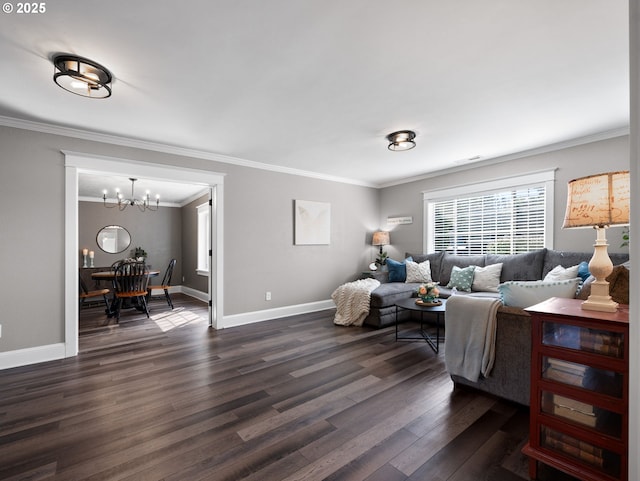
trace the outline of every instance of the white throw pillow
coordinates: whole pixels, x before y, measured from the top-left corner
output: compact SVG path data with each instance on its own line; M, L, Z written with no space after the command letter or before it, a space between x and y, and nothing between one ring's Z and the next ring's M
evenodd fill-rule
M472 291L498 292L498 288L500 281L501 272L503 264L501 262L483 267L476 267L474 271L474 275L472 287Z
M557 281L509 281L499 285L498 290L504 305L523 308L529 307L552 297L570 298L574 298L581 281L580 277L572 279Z
M431 273L430 261L426 260L421 263L417 263L408 259L405 261L406 265L406 283L419 283L432 282Z
M558 265L551 270L544 278L545 281L556 281L572 279L578 276L579 265L573 266L568 268Z

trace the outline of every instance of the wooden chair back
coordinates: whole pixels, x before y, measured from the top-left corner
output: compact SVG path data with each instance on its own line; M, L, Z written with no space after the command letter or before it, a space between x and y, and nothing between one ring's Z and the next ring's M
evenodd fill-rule
M144 261L124 261L116 267L114 279L114 288L116 297L136 297L145 296L147 292L148 276L146 265Z

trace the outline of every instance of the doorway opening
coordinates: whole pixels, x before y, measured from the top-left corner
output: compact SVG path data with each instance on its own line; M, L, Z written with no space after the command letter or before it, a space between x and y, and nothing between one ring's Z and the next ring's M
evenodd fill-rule
M213 247L210 268L208 296L208 308L209 325L214 328L222 328L223 298L223 208L223 199L224 175L207 171L146 163L123 159L108 158L73 152L64 152L65 158L65 357L77 356L79 343L78 328L78 304L77 300L79 259L78 232L78 173L130 175L159 180L197 184L209 188L211 201L211 218L210 229L211 243Z

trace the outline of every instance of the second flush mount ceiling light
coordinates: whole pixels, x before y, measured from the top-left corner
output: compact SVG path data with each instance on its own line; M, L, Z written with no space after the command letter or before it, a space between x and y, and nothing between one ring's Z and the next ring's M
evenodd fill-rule
M403 151L412 149L416 145L414 141L416 135L415 132L408 130L402 130L391 133L387 136L387 140L389 140L388 149L394 151Z

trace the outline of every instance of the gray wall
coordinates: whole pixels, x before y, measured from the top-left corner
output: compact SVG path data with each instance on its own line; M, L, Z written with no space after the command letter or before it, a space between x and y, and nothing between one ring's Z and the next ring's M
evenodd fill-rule
M2 297L0 353L64 342L64 207L65 175L63 150L225 173L224 220L224 315L256 311L329 299L336 286L352 279L370 262L372 247L366 244L371 232L379 228L379 190L260 170L194 158L0 126L0 201L5 206L0 215L0 264L3 270ZM331 246L293 246L293 199L324 201L331 204ZM39 289L36 302L31 290L35 277L44 289ZM272 291L273 301L265 301L265 290Z
M422 251L422 191L480 181L525 172L557 168L555 249L592 251L593 235L590 230L560 230L566 195L566 182L572 178L599 172L628 169L628 137L622 137L446 175L380 190L260 170L205 160L0 126L0 200L4 206L0 215L0 264L3 270L0 352L64 342L64 159L63 150L225 173L224 218L224 316L326 300L338 284L354 279L376 255L370 244L371 232L383 227L387 216L412 215L415 223L396 227L392 234L392 244L388 250L393 257L401 257L405 251ZM327 246L293 246L293 203L294 199L322 201L331 203L331 244ZM620 228L609 230L611 251L618 251ZM40 289L36 299L28 287L33 286L34 278L47 289ZM272 301L265 301L265 291L272 292ZM154 244L146 244L145 248L152 253Z
M556 169L555 200L554 248L560 250L592 252L596 233L591 229L562 229L566 204L568 180L596 173L620 170L629 170L629 136L623 136L491 165L477 167L396 186L381 189L381 221L384 225L388 216L413 216L413 224L407 225L391 226L391 245L387 250L390 256L397 259L403 259L405 252L423 252L423 192L430 190L475 183L525 173L545 170ZM622 227L611 227L607 233L610 252L627 252L626 248L620 248L622 231Z
M163 272L172 258L176 258L177 262L173 276L173 284L178 284L182 276L182 209L175 207L160 207L156 212L142 212L136 208L129 207L123 211L116 209L106 209L101 203L80 201L78 205L78 233L80 266L82 261L81 250L86 248L95 252L94 266L108 266L120 259L133 256L134 247L142 246L148 255L146 262L154 269ZM97 246L96 239L97 232L103 227L109 225L119 225L127 229L131 236L131 246L123 252L118 254L110 254L103 251Z

